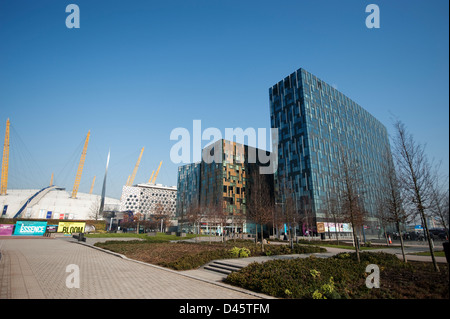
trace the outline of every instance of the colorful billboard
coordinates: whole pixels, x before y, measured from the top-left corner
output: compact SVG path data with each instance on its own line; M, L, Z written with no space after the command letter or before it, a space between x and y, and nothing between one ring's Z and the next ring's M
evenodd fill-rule
M15 226L14 235L23 236L43 236L46 230L47 222L33 221L17 221Z
M0 236L11 236L13 232L14 228L14 224L0 224Z
M57 232L60 233L70 234L75 233L84 233L85 229L85 222L59 222Z
M337 223L338 227L337 231L340 232L352 232L352 229L350 224L348 223ZM336 224L334 223L329 223L325 222L324 224L325 228L325 232L329 232L328 231L332 232L336 232Z

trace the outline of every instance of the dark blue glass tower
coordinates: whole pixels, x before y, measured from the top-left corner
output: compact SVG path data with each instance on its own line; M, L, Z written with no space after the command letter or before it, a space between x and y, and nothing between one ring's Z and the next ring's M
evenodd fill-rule
M275 178L275 187L278 193L277 200L281 202L280 191L287 183L293 189L298 210L307 209L312 213L315 222L326 221L325 216L327 197L338 189L336 184L339 174L339 160L344 152L352 161L359 164L363 206L368 214L367 223L373 226L377 225L376 212L380 189L385 182L382 172L384 154L390 149L387 131L384 125L356 103L330 85L303 69L299 69L282 80L269 89L271 126L279 129L278 168Z

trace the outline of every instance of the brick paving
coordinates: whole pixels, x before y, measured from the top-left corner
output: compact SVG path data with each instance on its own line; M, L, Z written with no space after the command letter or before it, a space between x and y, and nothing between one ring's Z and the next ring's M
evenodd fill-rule
M60 239L1 239L0 244L1 259L0 264L0 299L149 299L247 299L262 298L266 296L253 293L246 290L204 280L200 280L168 269L134 261L124 258L81 244ZM79 266L80 288L68 288L66 284L67 278L73 276L72 272L66 272L68 265L75 265Z
M77 242L73 240L45 238L13 238L0 239L0 299L162 299L238 299L271 298L267 296L227 285L221 282L225 276L202 269L180 272L153 265L131 260L123 256L96 248L91 245L100 239L88 239L86 244ZM68 288L65 281L72 273L65 270L68 265L78 265L80 272L80 288ZM232 261L243 266L255 261L262 262L276 258L306 258L309 254L297 255L262 257L252 257ZM329 257L337 253L350 250L327 247L327 253L314 254L318 257ZM431 256L420 256L408 255L408 260L431 261ZM385 249L373 250L394 253L401 259L398 247L386 247ZM445 257L437 257L437 262L446 262ZM408 249L413 252L422 248L413 247Z

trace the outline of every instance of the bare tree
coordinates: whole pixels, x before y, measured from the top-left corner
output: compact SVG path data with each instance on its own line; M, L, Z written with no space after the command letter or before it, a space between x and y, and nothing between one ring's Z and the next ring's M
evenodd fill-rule
M98 220L104 216L101 216L100 213L100 205L101 201L99 197L96 197L92 203L89 209L89 215L88 213L89 218L94 220Z
M448 179L445 179L444 183L440 183L437 177L433 184L432 189L432 200L431 215L435 218L441 223L444 228L446 232L447 238L449 237L449 227L448 229L449 221L449 188L445 189L444 185L448 185Z
M359 164L354 160L350 159L347 153L341 148L340 165L340 179L342 199L342 215L344 220L348 220L351 224L354 243L358 261L360 263L360 258L359 243L356 231L362 227L364 223L365 211L362 204L363 200L363 191L362 191L364 184L361 178Z
M206 218L209 227L209 231L210 235L211 235L211 230L212 228L216 228L220 224L221 216L223 213L223 207L222 200L219 199L217 200L212 199L204 208L204 215ZM217 235L217 231L215 229L214 231L214 237L218 236ZM210 243L211 241L211 236L210 237Z
M272 215L272 218L270 222L272 224L273 230L273 235L277 238L279 239L280 237L279 231L280 227L280 225L282 225L284 220L283 217L283 206L281 205L276 205L274 208ZM283 203L279 203L277 204L281 204Z
M281 209L282 219L283 223L287 225L287 234L290 244L291 248L293 248L293 239L294 235L291 229L295 224L300 222L307 223L307 217L306 210L303 210L303 215L299 214L297 203L297 198L293 188L291 182L284 177L281 178L282 182L280 187Z
M376 211L376 215L381 225L381 229L380 230L382 229L386 242L387 246L389 243L388 238L386 230L389 224L390 224L389 217L390 217L387 211L386 207L385 198L386 194L383 193L378 196L377 197Z
M237 229L241 228L241 232L244 228L244 225L246 221L246 214L245 216L244 212L238 212L234 211L232 216L231 217L231 225L233 228L233 239L235 239L237 235Z
M195 233L200 234L200 226L202 218L201 210L200 209L198 205L192 204L188 207L186 214L186 221L191 225L194 230L193 232ZM199 237L196 237L196 241L197 239Z
M223 207L223 203L221 203L222 205L222 209L218 209L217 212L217 219L218 225L219 225L221 230L222 242L225 242L225 228L227 224L229 217L228 211Z
M170 214L167 209L163 204L159 203L157 203L155 207L155 212L154 210L153 218L158 225L159 225L161 232L164 232L171 224L170 218Z
M327 198L325 204L325 213L327 221L328 223L331 219L335 226L335 234L337 242L338 245L339 243L339 229L338 224L342 221L341 214L341 209L339 199L339 194L335 191L327 194ZM331 237L330 234L330 224L328 224L328 229L329 237Z
M384 155L383 175L387 183L382 187L381 192L382 192L381 207L380 206L383 221L390 223L394 223L400 239L403 261L407 263L407 260L404 247L402 230L401 226L405 221L407 217L404 208L404 200L399 181L397 177L398 174L394 165L390 151L387 149Z
M248 198L249 199L248 203L248 216L251 220L255 222L256 232L256 241L257 243L258 231L258 225L260 226L261 232L261 250L264 251L263 226L267 224L271 221L273 216L274 206L273 198L271 195L271 190L269 186L268 180L268 176L263 174L259 174L258 169L254 169L250 174L251 180L251 186L249 187Z
M435 257L433 246L428 227L427 221L426 210L430 207L432 200L433 179L431 166L426 155L424 146L415 142L412 135L408 133L403 122L397 121L394 125L396 131L396 135L394 139L395 157L399 174L398 177L402 187L408 199L414 206L422 221L425 234L428 241L429 248L435 270L440 271Z

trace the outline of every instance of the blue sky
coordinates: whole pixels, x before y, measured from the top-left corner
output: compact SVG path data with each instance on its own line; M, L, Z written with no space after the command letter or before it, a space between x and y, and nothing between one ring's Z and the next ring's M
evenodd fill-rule
M442 172L448 175L449 139L449 31L448 1L327 0L243 1L226 0L174 1L0 0L0 136L3 141L6 119L10 117L12 128L9 188L39 188L49 184L51 173L55 173L55 183L71 191L84 139L89 129L91 134L80 190L88 193L93 176L97 176L94 193L100 194L108 149L112 154L106 194L119 199L122 187L133 169L142 147L145 149L135 182L147 182L153 170L163 161L157 182L176 186L177 164L171 162L169 153L175 142L170 140L170 132L179 126L192 131L193 120L202 120L202 128L215 127L224 132L225 128L270 128L268 88L301 67L333 85L376 117L393 133L392 124L395 118L402 120L418 142L425 143L429 157L442 162ZM366 5L376 3L380 9L381 29L366 29ZM80 29L67 29L65 8L72 2L80 7Z

